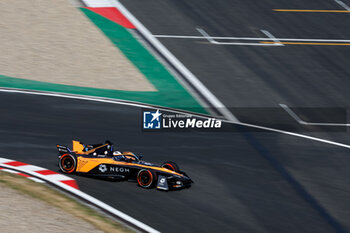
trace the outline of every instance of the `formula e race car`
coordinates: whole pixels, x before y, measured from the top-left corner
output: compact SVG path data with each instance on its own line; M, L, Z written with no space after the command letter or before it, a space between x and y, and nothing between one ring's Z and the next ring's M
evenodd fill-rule
M159 189L164 190L170 190L190 187L193 182L185 172L180 171L178 165L174 162L165 162L160 166L142 161L142 156L138 156L131 152L121 152L113 150L113 145L109 140L102 144L85 145L78 141L73 141L73 145L72 150L65 146L57 145L58 154L58 165L61 171L65 173L73 173L97 177L120 180L136 180L139 186L143 188L151 188L155 186Z

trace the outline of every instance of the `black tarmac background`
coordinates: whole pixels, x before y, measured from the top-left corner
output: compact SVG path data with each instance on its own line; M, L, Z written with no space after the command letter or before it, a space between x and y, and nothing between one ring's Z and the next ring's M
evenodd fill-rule
M76 179L81 190L101 200L162 232L343 232L349 231L350 203L349 168L350 157L347 149L313 141L274 133L260 132L208 133L142 133L140 122L141 112L139 108L77 100L21 94L0 93L0 107L3 111L0 115L0 155L4 157L40 166L57 171L57 153L55 147L56 143L70 145L70 139L77 139L89 143L103 142L106 138L112 140L120 150L144 154L146 161L157 163L173 159L196 183L189 189L172 192L141 189L133 182L110 182L71 175Z
M160 38L159 40L190 70L203 82L206 87L228 107L279 107L278 104L283 103L293 107L348 107L350 77L350 46L327 46L289 45L277 47L216 45L209 43L205 40ZM146 1L132 0L121 0L122 4L155 35L190 35L201 36L196 27L202 28L211 36L236 37L257 37L268 38L259 30L266 30L278 38L338 39L350 39L350 19L348 13L308 13L276 12L272 9L298 9L345 10L333 0L327 0L303 1L299 0L287 1L264 0L254 1L224 0L217 1L203 0L150 0ZM255 115L240 120L247 122L257 120ZM239 111L233 111L239 117ZM350 1L343 1L350 6Z

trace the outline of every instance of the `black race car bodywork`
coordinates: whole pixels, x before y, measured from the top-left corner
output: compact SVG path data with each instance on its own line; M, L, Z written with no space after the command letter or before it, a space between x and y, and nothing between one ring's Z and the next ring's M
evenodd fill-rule
M136 180L139 186L146 188L151 188L155 186L159 189L164 190L169 190L185 188L191 186L192 181L187 174L179 170L179 168L175 162L164 162L161 166L149 163L141 160L142 157L136 155L131 152L125 152L121 153L113 150L113 146L111 142L107 141L103 144L85 145L78 141L73 141L73 146L72 150L65 146L57 145L58 153L59 151L58 160L59 169L66 173L74 173L87 175L97 177L121 180Z

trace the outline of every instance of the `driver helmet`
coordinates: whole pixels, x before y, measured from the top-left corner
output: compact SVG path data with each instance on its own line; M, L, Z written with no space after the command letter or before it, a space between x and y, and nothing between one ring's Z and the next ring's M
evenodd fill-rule
M123 154L119 151L114 151L113 154L113 155L117 156L115 155L121 155Z

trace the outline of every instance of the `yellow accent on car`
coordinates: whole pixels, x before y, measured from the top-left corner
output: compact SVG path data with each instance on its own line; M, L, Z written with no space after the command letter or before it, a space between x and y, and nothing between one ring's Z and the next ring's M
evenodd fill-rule
M87 151L84 151L84 147L82 143L78 141L72 140L73 147L73 151L77 154L90 154L94 152L98 149L108 145L109 144L104 144L95 148L91 149Z
M85 158L81 156L78 156L78 167L77 172L88 172L100 164L104 164L105 163L110 164L114 164L116 161L111 158ZM80 163L87 163L83 166L79 166Z
M72 148L75 153L83 153L84 147L79 141L72 140L73 148Z
M175 175L183 176L182 174L175 172L165 168L140 164L127 162L117 161L112 158L86 158L82 156L78 156L77 159L77 168L76 172L82 172L86 173L90 171L97 166L101 164L110 164L126 166L132 166L142 168L149 168L154 170L161 171L174 174ZM80 163L86 163L82 166L80 166Z

